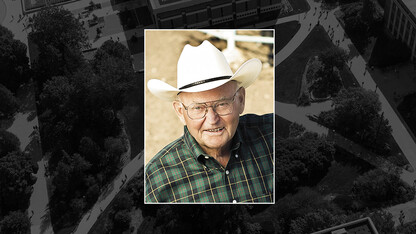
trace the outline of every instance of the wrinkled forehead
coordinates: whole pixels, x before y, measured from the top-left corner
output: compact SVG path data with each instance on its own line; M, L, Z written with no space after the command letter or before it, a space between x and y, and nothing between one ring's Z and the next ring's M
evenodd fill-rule
M218 100L230 98L236 92L237 88L237 82L233 81L230 81L216 88L210 90L199 92L182 92L178 94L179 99L183 102L186 103L199 103L216 101Z

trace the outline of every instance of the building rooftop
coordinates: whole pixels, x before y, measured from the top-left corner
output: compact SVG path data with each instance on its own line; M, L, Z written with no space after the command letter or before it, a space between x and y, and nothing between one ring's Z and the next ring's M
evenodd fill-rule
M197 5L201 3L212 2L216 3L215 2L215 0L149 0L150 6L152 8L154 13L164 12L172 10L177 10L181 8ZM228 1L219 1L221 5L222 4L230 4L231 2L232 1L226 2ZM281 3L281 0L276 0L273 2L280 3Z
M410 12L412 12L412 13L416 18L416 1L414 0L402 0L402 2L406 5Z
M364 218L347 223L343 224L313 233L314 234L378 234L378 232L373 223L369 217L365 217L367 218Z
M189 6L196 5L199 3L208 2L213 0L149 0L151 7L154 11L157 11L163 9L164 11L168 10L172 10L180 8Z

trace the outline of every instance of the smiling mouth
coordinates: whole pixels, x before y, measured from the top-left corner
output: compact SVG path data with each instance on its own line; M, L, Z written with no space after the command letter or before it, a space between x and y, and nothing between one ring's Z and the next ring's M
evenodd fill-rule
M218 132L223 130L225 128L223 127L219 128L218 128L206 130L204 131L211 132Z

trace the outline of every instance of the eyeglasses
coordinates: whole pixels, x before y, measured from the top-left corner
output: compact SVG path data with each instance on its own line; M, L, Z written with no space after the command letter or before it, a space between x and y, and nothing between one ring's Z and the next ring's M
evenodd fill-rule
M230 99L224 99L217 101L213 101L213 105L208 105L205 103L193 103L188 106L186 106L181 102L182 105L187 112L188 117L193 120L196 120L203 119L206 115L210 106L216 114L217 113L219 116L223 116L231 114L233 110L233 102L235 101L235 97L239 89L238 89Z

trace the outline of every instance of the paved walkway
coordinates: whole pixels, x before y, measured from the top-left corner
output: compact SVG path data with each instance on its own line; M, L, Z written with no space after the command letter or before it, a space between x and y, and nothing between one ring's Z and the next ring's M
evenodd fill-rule
M390 207L386 209L389 212L393 215L393 221L395 222L395 226L401 225L400 224L399 218L400 216L400 212L403 211L404 215L404 223L413 222L415 219L416 221L416 204L415 200L413 200L406 203L400 204Z
M278 52L275 57L275 66L277 66L293 53L293 51L300 46L300 44L304 41L318 21L318 15L319 17L318 11L315 11L315 7L320 9L320 4L310 0L307 0L310 6L310 10L307 12L294 15L278 19L276 24L280 24L292 21L297 21L300 19L299 23L301 24L300 28L287 45Z
M6 9L7 11L6 4L4 2L4 0L0 0L0 23L1 25L6 16Z
M144 151L139 154L127 164L113 182L109 184L106 191L100 195L96 203L91 210L84 215L75 231L72 233L76 233L83 234L88 233L91 228L97 220L102 211L104 211L117 194L118 194L124 185L135 175L138 170L143 167L143 155Z
M385 118L388 119L392 129L392 135L402 151L414 169L416 166L416 144L405 125L402 122L382 92L378 88L376 91L376 85L370 73L366 69L366 62L362 56L357 52L350 39L346 39L340 43L340 47L348 51L356 56L351 59L351 71L359 83L366 89L375 90L379 96L379 99L381 103L381 108ZM324 21L324 25L328 23L333 29L339 24L333 12L339 9L337 8L329 13L328 21ZM416 178L416 173L403 173L401 178L409 184L413 186L413 182ZM334 41L338 40L342 41L345 33L342 27L340 25L334 33Z
M328 134L328 129L324 127L319 125L315 122L310 120L306 115L318 115L322 111L327 111L332 109L331 105L333 101L329 101L324 102L320 103L313 103L309 106L299 107L293 104L288 104L279 102L275 102L275 106L276 114L292 122L295 122L301 124L309 131L316 132L320 134Z
M44 165L45 161L42 157L42 152L40 142L40 138L37 130L34 130L34 126L39 126L37 116L35 103L34 88L32 84L25 84L19 88L17 96L19 100L20 108L19 112L15 114L13 124L6 130L16 135L19 139L21 143L20 147L22 151L28 153L31 157L33 162L37 163L39 170L35 175L37 179L35 184L33 186L33 191L30 198L30 204L28 210L28 216L31 217L31 233L42 234L46 234L53 233L52 227L50 221L50 217L48 207L49 199L47 190Z

